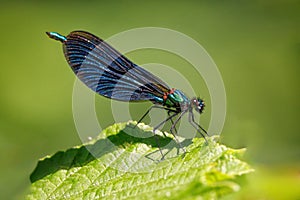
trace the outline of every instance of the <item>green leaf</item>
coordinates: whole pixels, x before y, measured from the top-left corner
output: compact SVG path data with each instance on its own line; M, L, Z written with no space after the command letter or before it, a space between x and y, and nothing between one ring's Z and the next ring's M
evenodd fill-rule
M207 144L203 138L185 139L179 138L181 146L187 151L186 155L171 135L163 136L161 132L156 132L157 138L153 136L151 127L141 124L135 127L133 122L114 124L103 131L98 138L82 146L75 147L63 152L58 152L52 156L48 156L40 160L30 178L32 183L31 192L26 199L142 199L215 199L229 193L238 191L240 186L235 181L236 177L253 171L248 164L239 159L246 149L235 150L215 142L216 137L209 137ZM157 146L159 145L166 159L161 160L162 156Z

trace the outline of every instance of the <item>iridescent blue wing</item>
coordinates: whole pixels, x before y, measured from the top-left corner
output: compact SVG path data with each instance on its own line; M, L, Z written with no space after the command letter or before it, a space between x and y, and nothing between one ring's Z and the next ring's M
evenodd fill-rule
M149 72L133 63L101 39L87 32L81 31L74 31L69 34L63 42L63 47L65 56L69 64L74 72L81 81L94 91L106 97L122 101L128 101L153 100L156 98L162 98L165 92L169 92L169 87L160 79Z

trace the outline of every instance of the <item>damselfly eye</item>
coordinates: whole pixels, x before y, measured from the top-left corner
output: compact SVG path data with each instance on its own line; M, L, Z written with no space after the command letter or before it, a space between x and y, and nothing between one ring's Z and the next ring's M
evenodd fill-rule
M192 106L195 110L201 114L203 112L205 105L204 101L202 99L198 98L193 98L191 101Z

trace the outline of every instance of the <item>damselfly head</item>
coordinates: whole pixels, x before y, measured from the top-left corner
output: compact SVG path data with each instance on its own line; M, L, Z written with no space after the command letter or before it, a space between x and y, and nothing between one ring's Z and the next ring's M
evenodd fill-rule
M195 97L191 99L191 104L194 109L201 114L203 111L205 106L205 102L200 98L199 97L197 98Z

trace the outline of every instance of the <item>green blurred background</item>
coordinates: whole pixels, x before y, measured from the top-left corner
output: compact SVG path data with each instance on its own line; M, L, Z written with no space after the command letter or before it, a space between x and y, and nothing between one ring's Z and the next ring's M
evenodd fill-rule
M0 11L1 36L0 41L1 64L0 81L0 146L1 150L0 161L0 199L23 199L30 185L29 176L40 158L71 147L81 143L76 131L72 115L72 93L75 76L67 66L60 44L51 40L45 35L45 31L55 31L65 34L78 29L89 31L105 39L115 34L129 29L148 26L169 28L183 33L193 38L207 50L218 66L223 78L227 94L227 116L222 135L222 142L234 148L247 147L245 158L256 170L243 181L244 185L241 191L226 198L229 199L300 199L300 179L299 122L300 46L300 1L278 1L231 1L225 2L209 1L205 2L195 1L153 1L149 2L133 1L89 1L85 2L73 1L29 2L25 3L19 2L2 1ZM169 53L155 50L142 50L128 54L129 58L139 64L151 62L162 63L173 67L189 78L191 73L184 69L189 65L183 59ZM96 97L96 104L99 120L102 127L106 127L114 123L110 108L110 101L101 97ZM204 91L203 96L209 97L206 88L197 87L197 77L191 81L197 93ZM150 104L142 104L136 112L132 108L133 116L140 116ZM209 107L208 112L201 119L206 127L209 121Z

